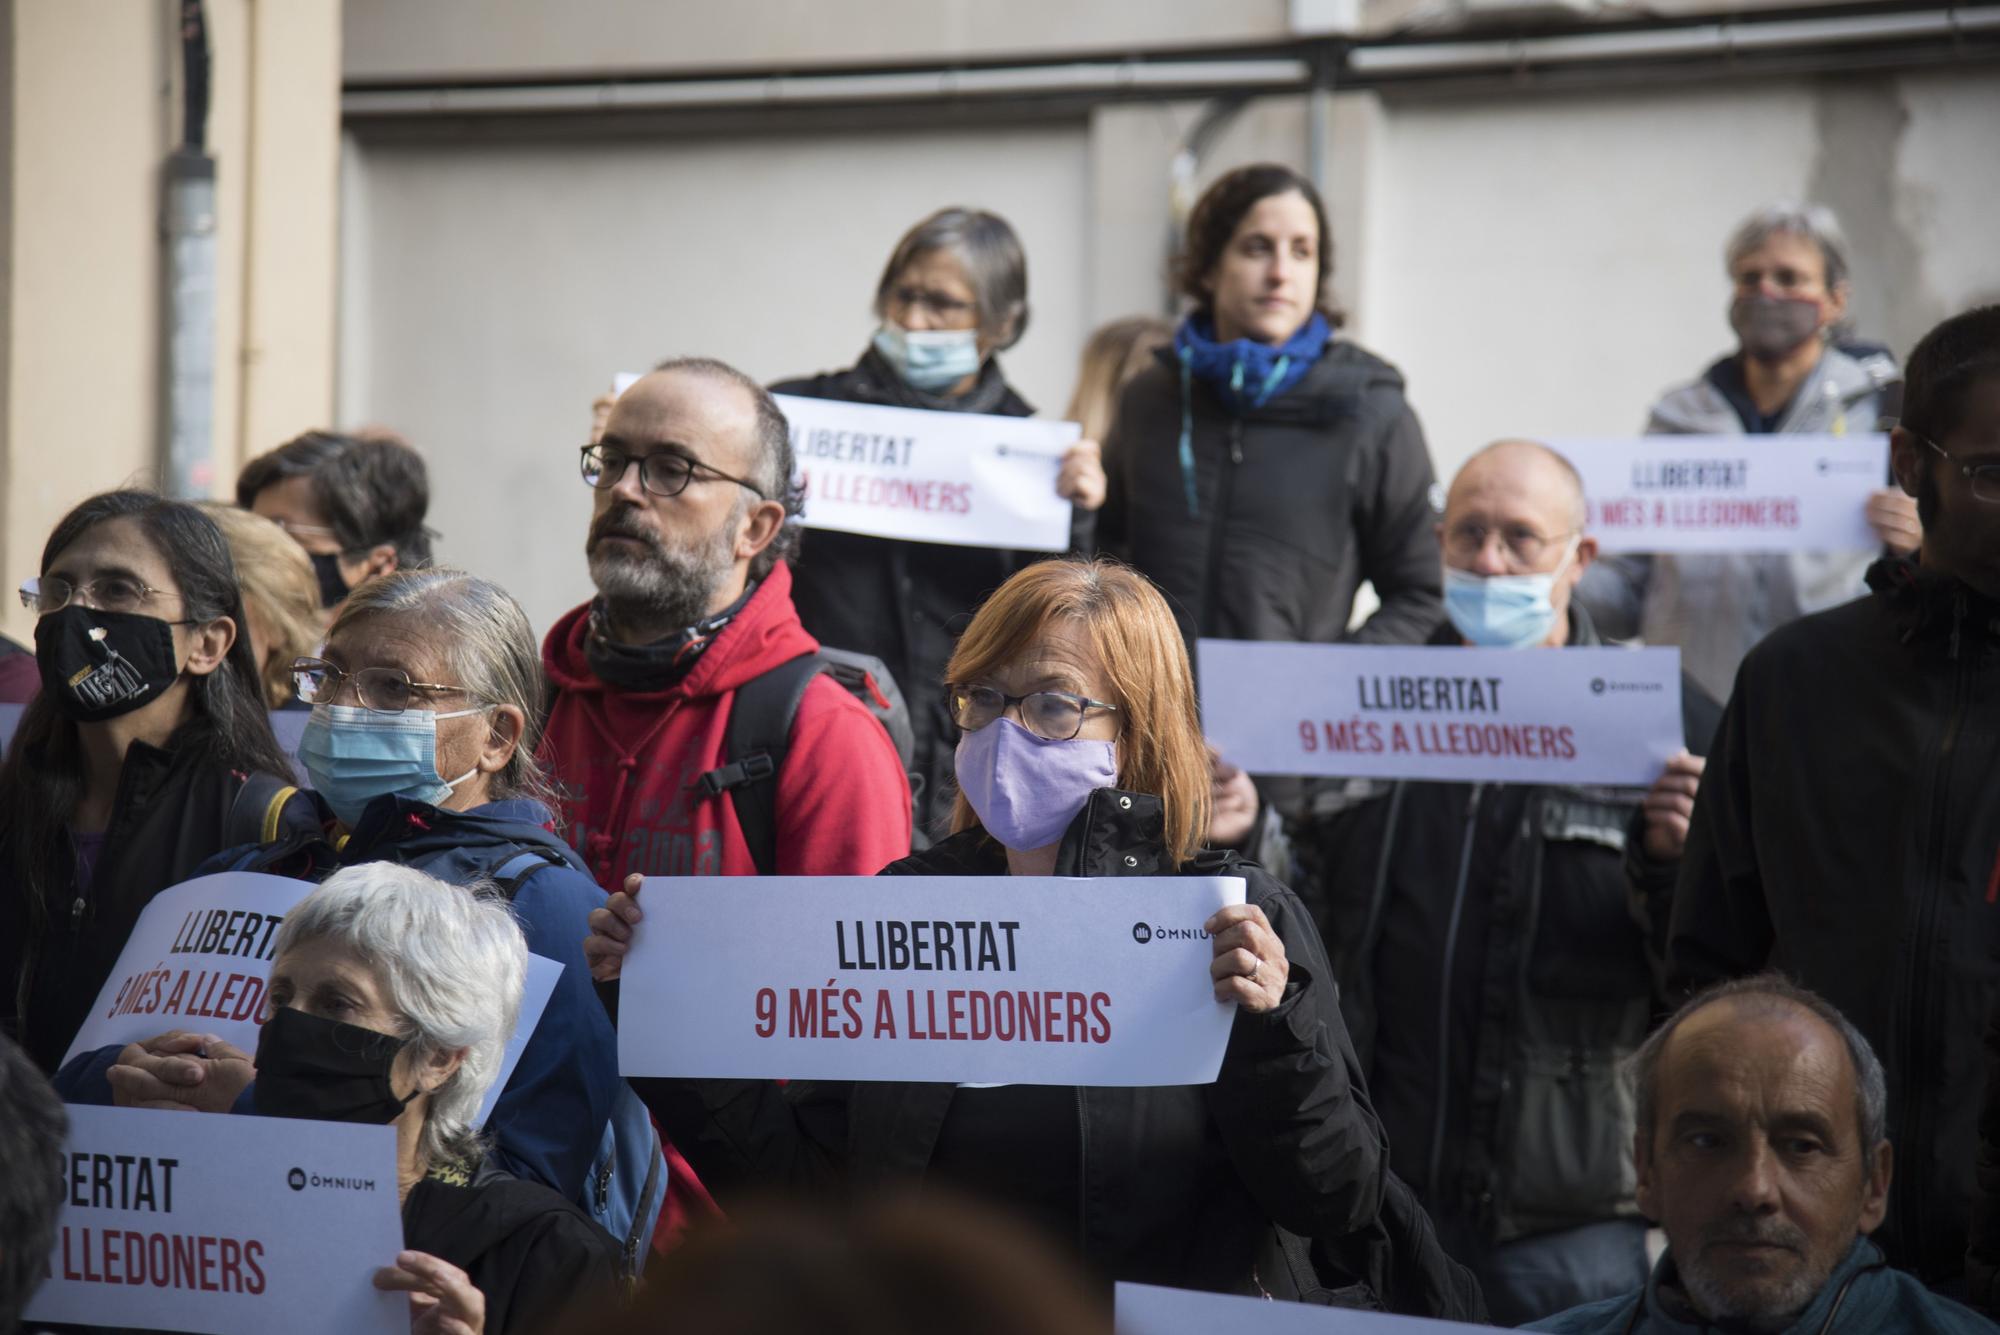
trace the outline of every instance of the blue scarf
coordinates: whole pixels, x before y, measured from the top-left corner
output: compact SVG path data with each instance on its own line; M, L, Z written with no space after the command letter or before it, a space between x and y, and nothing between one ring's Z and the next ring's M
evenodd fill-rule
M1331 330L1324 316L1317 312L1287 340L1277 347L1245 338L1217 342L1211 317L1198 313L1188 315L1176 331L1174 345L1181 369L1181 426L1178 450L1190 517L1199 515L1192 437L1191 380L1198 376L1210 385L1231 415L1244 416L1293 388L1320 358L1331 338Z

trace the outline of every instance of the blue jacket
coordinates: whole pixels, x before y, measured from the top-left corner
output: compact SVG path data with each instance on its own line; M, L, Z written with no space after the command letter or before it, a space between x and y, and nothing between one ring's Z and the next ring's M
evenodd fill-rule
M1888 1267L1880 1250L1862 1236L1856 1242L1810 1305L1781 1335L1838 1335L1867 1332L1871 1335L1902 1335L1906 1332L1937 1332L1941 1335L2000 1331L2000 1327L1961 1305L1931 1292L1910 1274ZM1582 1306L1530 1324L1523 1329L1582 1335L1618 1335L1629 1330L1644 1335L1701 1335L1716 1329L1686 1310L1684 1303L1660 1295L1661 1279L1673 1277L1671 1256L1661 1258L1644 1291ZM1635 1322L1635 1310L1643 1301L1644 1309Z
M539 852L549 860L520 880L512 902L530 951L564 965L563 973L487 1124L494 1161L517 1177L542 1182L572 1200L580 1200L620 1085L615 1030L597 997L582 950L589 911L606 899L569 846L548 828L552 818L546 806L529 799L502 800L460 813L393 796L371 802L353 833L336 846L323 839L294 840L220 854L200 871L258 870L318 881L343 866L379 861L402 863L457 885L483 880L520 853ZM112 1102L104 1073L117 1057L116 1048L81 1055L57 1076L58 1087L71 1102ZM251 1092L246 1090L236 1110L251 1111Z

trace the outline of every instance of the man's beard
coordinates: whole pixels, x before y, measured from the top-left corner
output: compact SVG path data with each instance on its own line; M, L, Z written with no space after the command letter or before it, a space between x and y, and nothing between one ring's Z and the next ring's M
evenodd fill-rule
M734 538L742 506L740 501L727 520L704 542L689 551L667 547L658 534L639 524L634 507L620 504L598 516L591 525L587 546L589 569L613 625L640 632L646 640L658 639L689 626L709 613L715 595L734 566ZM600 540L610 537L623 537L644 545L645 553L636 555L622 548L600 548Z
M1695 1256L1675 1262L1681 1284L1700 1312L1709 1319L1756 1331L1779 1331L1788 1325L1811 1303L1830 1276L1832 1265L1821 1271L1813 1265L1810 1244L1804 1232L1785 1220L1739 1218L1703 1230ZM1707 1260L1707 1246L1719 1242L1762 1242L1790 1249L1801 1262L1789 1278L1754 1280L1724 1278Z

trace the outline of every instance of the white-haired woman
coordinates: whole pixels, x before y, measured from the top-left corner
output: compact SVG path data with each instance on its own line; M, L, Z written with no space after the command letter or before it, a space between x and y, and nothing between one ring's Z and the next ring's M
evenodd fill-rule
M562 1309L578 1301L610 1300L618 1293L617 1244L589 1216L546 1186L514 1178L487 1161L474 1123L520 1009L528 949L519 926L498 896L455 887L407 866L373 862L336 872L296 905L279 930L255 1063L254 1106L261 1115L394 1126L406 1250L376 1276L377 1287L411 1293L412 1331L432 1335L539 1330ZM208 1060L242 1063L245 1054L223 1045Z

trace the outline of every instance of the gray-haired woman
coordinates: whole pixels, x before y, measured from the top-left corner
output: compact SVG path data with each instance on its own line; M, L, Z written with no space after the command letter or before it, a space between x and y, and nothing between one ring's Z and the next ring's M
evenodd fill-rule
M877 283L874 308L879 325L861 359L849 369L773 384L773 393L938 411L1030 417L1035 411L1005 380L996 356L1019 341L1028 321L1026 262L1019 239L1006 221L991 212L955 207L940 210L916 224L896 245ZM813 531L794 573L793 598L806 629L825 644L872 653L889 665L910 706L916 751L912 769L925 780L915 817L920 844L949 828L953 801L952 758L957 738L940 684L957 635L985 596L1033 557L1012 551L898 541L830 531ZM1066 452L1056 490L1085 515L1103 505L1105 482L1097 441L1083 440Z
M499 896L452 886L411 868L374 862L336 872L290 910L279 930L255 1061L230 1045L209 1043L204 1061L254 1076L254 1111L269 1116L393 1126L406 1249L374 1277L377 1288L410 1292L413 1333L447 1335L537 1330L573 1302L605 1301L618 1294L617 1245L588 1215L543 1185L516 1179L488 1161L474 1123L519 1015L528 951L521 930Z

